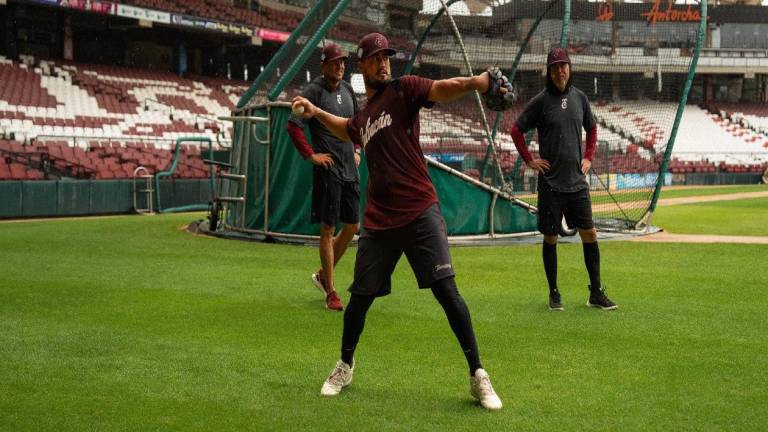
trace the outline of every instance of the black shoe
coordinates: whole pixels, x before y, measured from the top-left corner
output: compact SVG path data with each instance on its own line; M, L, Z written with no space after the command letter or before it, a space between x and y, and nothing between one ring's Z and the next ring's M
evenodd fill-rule
M549 295L549 309L555 311L563 311L564 309L561 303L561 299L559 291L551 291Z
M589 307L599 308L603 310L613 310L618 308L618 305L613 302L606 296L603 287L596 290L592 290L590 285L591 293L588 302L585 304Z

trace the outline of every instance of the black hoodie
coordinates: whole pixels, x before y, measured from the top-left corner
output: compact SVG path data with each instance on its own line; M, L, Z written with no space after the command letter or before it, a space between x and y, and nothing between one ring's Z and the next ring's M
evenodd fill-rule
M558 89L547 72L547 84L545 89L532 99L518 118L516 123L519 130L524 133L534 128L539 132L539 156L549 161L551 168L546 174L540 175L540 180L554 190L561 192L574 192L588 187L585 175L581 172L582 148L582 130L589 130L595 127L595 121L587 96L577 88L571 85L571 75L564 91Z

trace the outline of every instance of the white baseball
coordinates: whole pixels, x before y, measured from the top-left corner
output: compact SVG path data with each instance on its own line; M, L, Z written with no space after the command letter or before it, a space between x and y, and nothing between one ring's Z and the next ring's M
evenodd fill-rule
M296 103L294 103L292 107L292 114L296 116L301 116L304 112L304 106L300 104Z

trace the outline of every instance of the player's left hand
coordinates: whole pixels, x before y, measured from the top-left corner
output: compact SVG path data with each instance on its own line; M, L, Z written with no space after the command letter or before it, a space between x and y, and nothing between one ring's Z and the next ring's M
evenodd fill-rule
M361 155L355 152L354 155L354 159L356 167L359 167L361 160Z
M483 95L487 107L492 110L497 111L503 111L511 107L517 99L517 95L515 89L506 76L504 76L500 69L496 67L492 67L487 70L488 84L487 90Z
M587 159L582 159L581 167L582 173L586 175L589 171L591 169L592 163Z

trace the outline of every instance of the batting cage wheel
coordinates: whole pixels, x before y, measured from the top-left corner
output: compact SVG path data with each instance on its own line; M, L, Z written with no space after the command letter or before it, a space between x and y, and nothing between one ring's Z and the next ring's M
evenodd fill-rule
M217 230L218 224L221 218L221 214L222 210L221 206L218 200L214 200L209 202L208 215L207 217L209 221L209 227L210 231L214 232Z
M570 237L574 236L577 232L578 231L574 228L570 227L565 218L566 217L564 217L558 231L558 234L562 237Z

